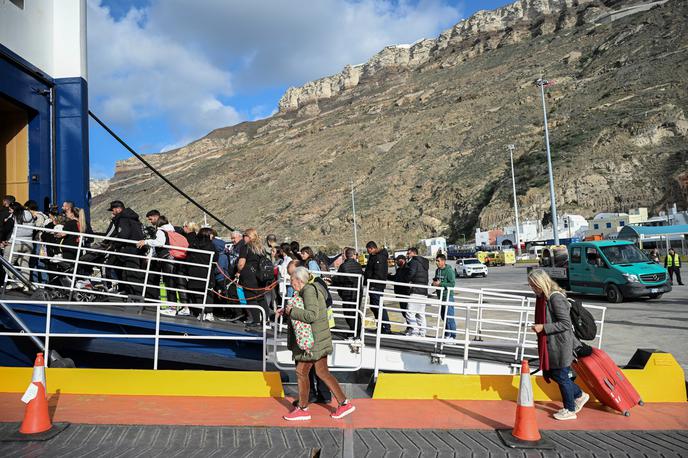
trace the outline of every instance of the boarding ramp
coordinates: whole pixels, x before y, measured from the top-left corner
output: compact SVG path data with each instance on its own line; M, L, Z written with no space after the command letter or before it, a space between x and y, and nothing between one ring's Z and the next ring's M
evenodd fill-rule
M329 358L330 370L344 372L355 372L363 367L364 327L364 317L362 305L363 277L359 274L353 274L334 272L315 271L311 273L321 277L326 281L333 300L332 310L335 322L335 326L331 330L333 337L333 353ZM288 324L284 316L278 316L273 324L273 334L270 344L272 353L269 359L276 367L282 370L294 370L294 364L291 358L291 352L287 349L288 331ZM288 278L280 278L280 291L287 291L292 287ZM288 299L287 294L283 294L278 308L286 306ZM342 286L344 282L353 286Z
M122 301L132 301L156 303L192 303L202 308L208 304L207 296L211 277L214 252L185 248L187 253L196 253L206 255L208 262L196 263L180 259L156 257L154 249L137 249L135 241L97 235L20 225L16 225L10 241L7 259L20 272L31 280L38 290L44 292L43 297L49 300L71 302ZM18 229L33 230L33 239L21 239L16 236ZM192 266L207 274L200 277L191 276L187 273ZM65 236L76 236L79 242L74 246L64 244ZM27 287L10 279L3 287L3 293L8 286ZM188 288L189 281L197 282L202 287ZM161 249L179 249L179 247L164 245ZM112 249L114 243L120 247L116 250ZM130 248L127 253L121 248Z

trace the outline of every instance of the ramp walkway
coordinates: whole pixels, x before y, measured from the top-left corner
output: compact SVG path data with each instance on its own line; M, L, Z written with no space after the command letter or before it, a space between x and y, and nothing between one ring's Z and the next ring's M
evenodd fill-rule
M190 397L63 395L50 398L54 422L73 422L65 431L47 442L0 442L2 457L57 456L167 456L304 456L359 457L408 456L517 457L532 456L629 457L684 457L688 448L688 403L656 403L634 409L630 418L610 412L596 404L583 410L576 421L558 422L551 418L551 412L558 408L557 402L536 403L538 423L544 435L556 444L556 451L523 451L504 448L494 429L511 428L516 404L511 401L391 401L367 399L356 399L357 412L341 421L329 419L329 407L312 405L313 421L288 425L280 417L287 411L289 402L282 398L213 398L211 404L206 398ZM0 438L16 431L23 412L23 405L15 395L2 393L0 397Z

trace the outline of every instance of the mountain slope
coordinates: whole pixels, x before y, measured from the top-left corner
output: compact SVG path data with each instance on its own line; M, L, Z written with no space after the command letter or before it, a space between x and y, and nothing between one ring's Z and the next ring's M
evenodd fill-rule
M387 47L362 66L348 67L341 73L288 91L280 102L280 112L269 119L220 129L179 150L146 157L179 185L233 225L257 228L312 244L351 244L350 180L354 180L360 240L374 239L397 245L415 243L420 237L445 234L456 240L474 228L511 223L511 183L506 144L516 144L515 170L522 218L542 218L549 208L540 95L532 81L543 74L557 83L546 90L558 209L590 215L599 210L613 211L639 205L657 208L675 200L684 208L688 194L687 96L685 76L688 70L687 1L672 0L656 8L603 25L594 24L595 17L635 3L622 1L522 0L494 12L481 12L431 40L424 40L409 47ZM94 219L105 216L106 201L119 197L140 212L157 207L178 223L202 216L133 159L120 163L106 193L94 199Z

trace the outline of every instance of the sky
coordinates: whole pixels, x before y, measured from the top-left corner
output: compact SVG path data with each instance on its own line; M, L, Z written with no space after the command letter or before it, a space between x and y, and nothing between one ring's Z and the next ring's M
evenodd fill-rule
M339 72L345 65L363 63L387 45L412 43L423 38L432 38L480 9L493 9L508 4L508 0L111 0L88 0L88 77L90 109L139 153L157 153L183 146L217 128L266 117L276 112L277 103L288 87L301 85L309 81ZM96 124L90 121L90 158L92 178L108 178L113 175L116 161L129 158L130 154Z

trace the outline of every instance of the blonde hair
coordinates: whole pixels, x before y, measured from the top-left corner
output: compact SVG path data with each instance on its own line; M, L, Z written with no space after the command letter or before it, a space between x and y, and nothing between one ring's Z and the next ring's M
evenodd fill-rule
M533 269L528 275L528 280L529 284L534 286L541 290L546 298L550 297L552 293L557 292L565 295L565 291L542 269Z
M263 254L263 245L261 240L258 236L257 232L255 228L248 228L244 233L249 239L248 247L253 253L258 254Z
M197 223L193 222L186 222L182 225L189 228L192 232L196 233L200 230L200 226Z
M74 216L78 224L78 231L85 234L87 226L85 210L75 207L71 207L70 210Z

